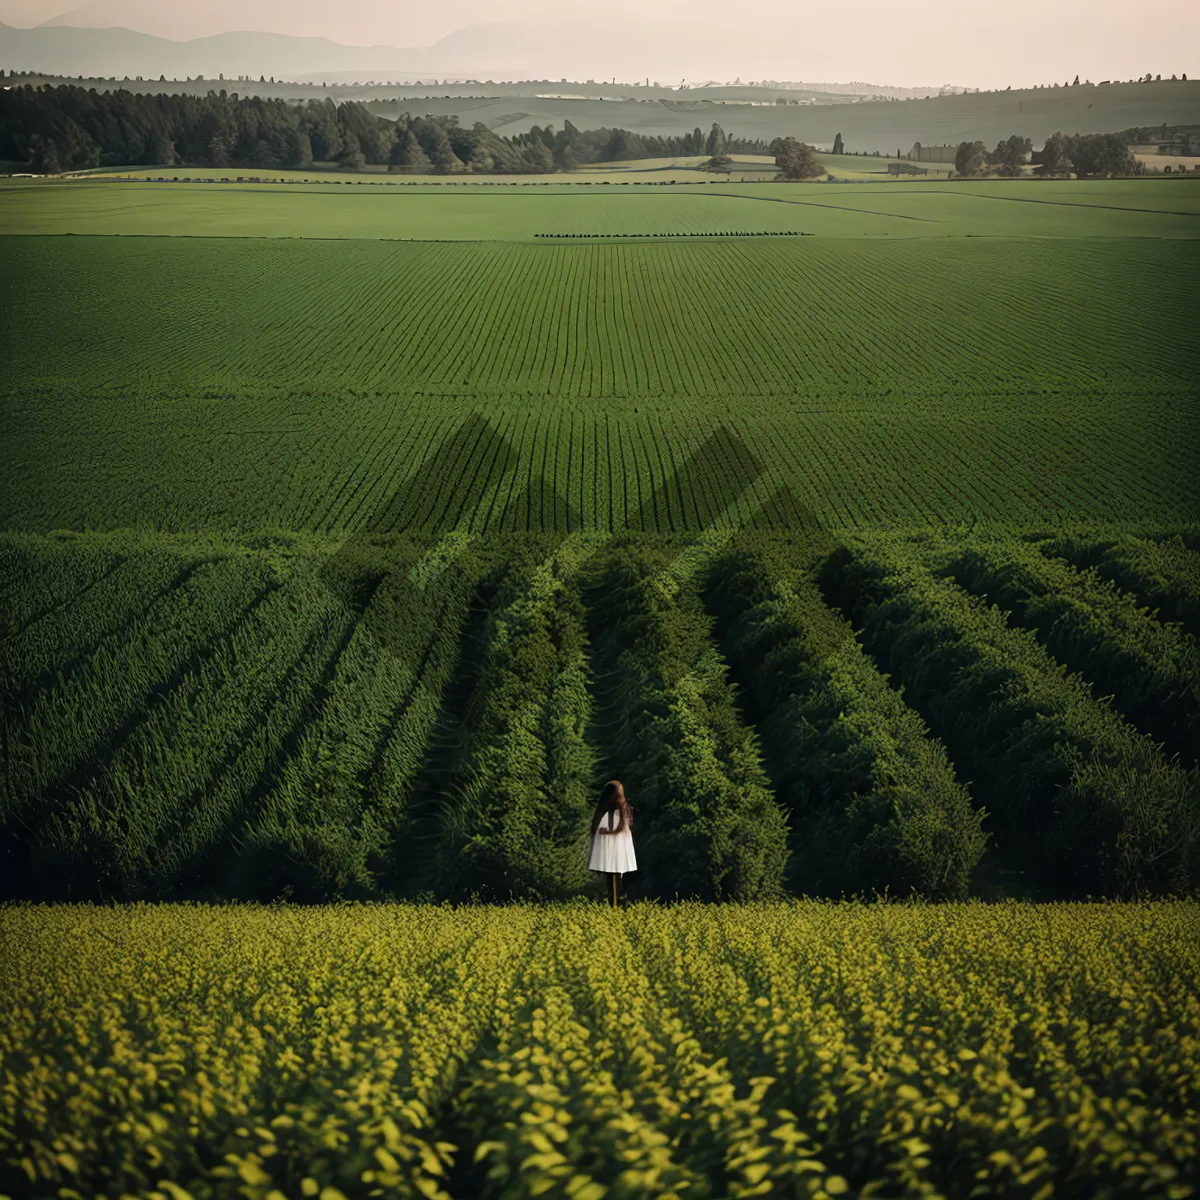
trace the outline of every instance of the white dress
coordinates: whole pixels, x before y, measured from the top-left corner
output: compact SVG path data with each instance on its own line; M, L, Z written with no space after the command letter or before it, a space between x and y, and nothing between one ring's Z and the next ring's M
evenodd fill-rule
M621 874L636 871L637 866L631 829L627 828L615 834L594 833L589 870ZM620 818L619 812L614 810L601 819L599 827L604 829L615 828Z

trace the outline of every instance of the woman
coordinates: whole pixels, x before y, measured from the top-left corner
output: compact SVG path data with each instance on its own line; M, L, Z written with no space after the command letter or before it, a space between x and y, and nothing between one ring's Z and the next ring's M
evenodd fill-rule
M589 869L611 875L613 906L617 906L617 885L620 874L637 870L632 835L633 812L620 781L611 780L604 786L594 814L593 823L593 841Z

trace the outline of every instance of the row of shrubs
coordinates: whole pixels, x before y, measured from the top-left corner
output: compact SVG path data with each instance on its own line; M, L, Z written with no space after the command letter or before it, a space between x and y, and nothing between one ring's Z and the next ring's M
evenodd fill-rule
M795 554L779 553L761 541L754 545L737 547L718 557L709 574L707 594L721 642L742 689L742 703L760 731L777 796L790 810L793 857L790 879L792 891L824 893L888 888L903 895L913 889L934 897L965 897L984 851L983 811L974 807L967 789L956 777L945 749L855 640L853 628L827 606Z
M727 231L713 232L672 232L636 233L534 233L535 238L571 239L608 238L618 237L641 238L656 237L669 238L728 237L755 237L816 236L810 233L794 231Z
M1099 894L1177 891L1200 885L1200 782L1196 771L1169 760L1154 741L1125 720L1078 675L1068 673L1031 630L1018 626L1004 609L934 573L920 548L901 537L857 538L831 555L820 576L824 593L854 621L866 650L905 685L906 695L946 743L958 768L971 774L976 799L987 804L998 851L1011 863L1018 863L1044 887Z
M594 567L588 607L592 615L604 739L638 814L639 884L648 895L716 900L766 900L783 894L788 849L786 816L771 790L754 732L741 720L725 662L712 638L711 624L694 579L680 584L671 572L671 544L627 535L615 541Z

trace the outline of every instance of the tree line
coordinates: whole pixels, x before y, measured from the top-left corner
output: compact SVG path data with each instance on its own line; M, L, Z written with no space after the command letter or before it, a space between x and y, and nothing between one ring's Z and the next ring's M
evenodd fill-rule
M1116 133L1067 136L1057 131L1047 139L1041 151L1032 151L1032 140L1016 134L1000 141L992 151L981 141L964 141L959 144L955 158L955 172L962 177L979 177L994 173L1003 176L1019 176L1028 155L1034 164L1041 167L1040 174L1042 178L1078 176L1104 177L1137 173L1138 165L1125 135Z
M0 92L0 159L29 164L31 170L45 174L115 165L304 168L316 162L334 162L351 171L378 164L398 173L479 173L540 174L601 162L733 152L767 154L770 147L762 140L731 138L715 123L707 135L698 127L686 135L656 136L619 129L579 130L568 120L559 131L549 126L504 138L482 123L461 127L457 116L412 116L404 112L394 120L379 117L364 103L313 99L303 103L211 91L204 96L103 92L67 84L55 87L22 86Z

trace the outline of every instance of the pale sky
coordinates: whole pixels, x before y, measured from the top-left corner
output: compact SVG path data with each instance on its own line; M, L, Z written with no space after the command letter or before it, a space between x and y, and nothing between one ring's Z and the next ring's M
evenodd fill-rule
M913 86L951 82L983 87L1024 86L1079 76L1096 81L1162 73L1200 74L1200 4L1175 0L1013 0L991 3L968 0L737 0L571 0L553 5L543 0L440 0L435 4L396 0L146 0L0 0L0 22L27 27L45 21L94 27L120 25L176 40L246 29L330 39L352 45L432 46L444 37L445 73L504 59L545 76L651 78L673 83L685 78L863 81Z

